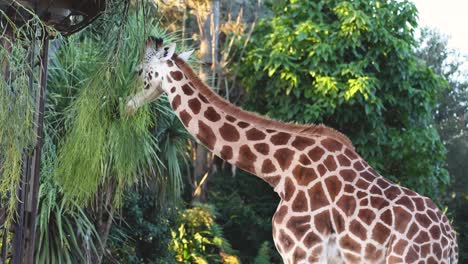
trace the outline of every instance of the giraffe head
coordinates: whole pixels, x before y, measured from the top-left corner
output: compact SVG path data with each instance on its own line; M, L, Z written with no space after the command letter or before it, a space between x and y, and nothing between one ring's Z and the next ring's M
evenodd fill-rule
M159 38L149 38L146 42L145 53L141 64L138 69L138 74L144 83L142 90L138 91L135 95L131 96L127 103L127 113L131 115L135 113L140 106L153 101L160 97L165 91L165 78L172 67L176 67L172 60L172 58L175 53L176 44L172 43L166 46L163 46L163 41ZM184 60L187 60L193 52L193 50L181 53L178 57Z

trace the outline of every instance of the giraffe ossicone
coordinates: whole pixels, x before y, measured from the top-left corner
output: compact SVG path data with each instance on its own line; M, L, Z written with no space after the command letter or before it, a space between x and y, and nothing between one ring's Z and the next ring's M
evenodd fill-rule
M144 81L144 87L127 102L128 113L133 113L141 106L156 99L163 93L167 94L172 108L188 131L216 155L230 163L261 178L272 186L281 199L273 220L273 237L275 244L285 263L458 263L458 247L455 233L447 218L430 199L385 179L369 166L357 153L347 137L333 129L320 125L303 126L283 123L265 118L232 105L215 93L201 81L186 62L191 53L175 54L175 44L162 47L162 41L150 41L146 48L145 57L139 72Z

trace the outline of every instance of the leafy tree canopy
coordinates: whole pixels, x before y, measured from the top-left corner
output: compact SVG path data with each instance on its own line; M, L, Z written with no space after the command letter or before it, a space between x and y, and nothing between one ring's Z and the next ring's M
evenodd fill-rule
M318 1L290 0L286 1L273 1L272 7L273 15L260 22L247 49L245 58L238 68L238 72L249 93L247 104L251 109L282 120L309 123L322 122L343 132L351 138L358 151L368 162L385 176L429 196L435 197L450 180L444 167L445 149L433 124L432 112L438 95L445 86L445 81L414 56L413 50L415 43L413 33L417 25L417 10L410 1L378 1L364 0L352 1L322 0Z

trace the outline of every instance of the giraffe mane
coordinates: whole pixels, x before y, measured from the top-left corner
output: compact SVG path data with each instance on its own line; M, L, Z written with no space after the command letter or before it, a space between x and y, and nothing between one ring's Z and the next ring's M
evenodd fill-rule
M281 122L276 120L270 119L255 113L244 110L232 104L214 92L203 82L193 70L190 65L180 58L174 53L172 58L175 63L193 84L199 92L203 94L210 102L224 111L228 114L235 116L239 116L244 121L252 122L265 128L277 129L283 131L290 132L307 137L320 135L321 136L326 136L334 139L343 144L354 151L354 147L350 139L340 132L332 128L326 126L322 124L318 125L313 124L309 125L301 125Z

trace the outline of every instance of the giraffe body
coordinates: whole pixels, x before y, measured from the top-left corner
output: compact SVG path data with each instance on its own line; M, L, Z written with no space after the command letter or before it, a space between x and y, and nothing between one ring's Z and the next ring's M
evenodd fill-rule
M163 92L167 93L171 106L189 132L215 154L230 163L261 178L272 186L281 199L273 220L273 240L285 263L457 263L458 251L455 234L447 218L431 200L386 179L373 170L356 152L350 141L340 133L324 126L303 126L283 123L267 119L233 106L210 90L195 74L185 60L189 54L174 55L174 46L152 52L156 55L144 65L141 74L145 79L145 89L133 97L128 104L129 112L134 112L140 105L153 100Z

